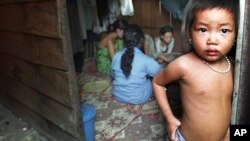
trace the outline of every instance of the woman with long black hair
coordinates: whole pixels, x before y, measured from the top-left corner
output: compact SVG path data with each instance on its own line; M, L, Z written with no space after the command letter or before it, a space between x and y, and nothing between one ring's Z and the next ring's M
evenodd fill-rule
M114 98L118 101L123 103L138 104L142 104L148 101L152 94L152 86L150 77L152 77L160 71L161 67L155 60L144 54L142 50L143 46L144 34L139 26L134 24L130 24L124 31L123 37L125 48L115 54L112 60L112 69L113 85L112 94Z

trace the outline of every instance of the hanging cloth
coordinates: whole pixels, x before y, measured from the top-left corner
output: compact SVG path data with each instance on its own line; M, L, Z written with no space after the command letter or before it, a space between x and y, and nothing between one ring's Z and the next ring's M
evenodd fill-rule
M120 0L121 6L121 14L124 16L133 16L134 14L134 10L132 0Z
M182 21L183 16L184 12L183 14L184 11L183 11L188 1L189 0L160 0L161 3L164 9L171 13L175 19Z
M108 0L96 0L97 7L98 15L100 26L103 26L104 22L106 15L107 17L109 13Z

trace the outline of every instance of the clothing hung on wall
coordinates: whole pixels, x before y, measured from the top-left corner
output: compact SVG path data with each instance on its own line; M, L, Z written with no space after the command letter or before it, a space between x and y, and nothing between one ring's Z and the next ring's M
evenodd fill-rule
M133 5L132 0L120 0L121 8L121 14L124 16L133 16L134 14L134 9Z
M182 21L183 15L183 11L188 1L189 0L160 0L160 1L162 4L164 9L167 10L167 11L172 13L173 17L174 18L178 20Z
M104 18L108 15L109 12L108 1L108 0L96 0L96 4L98 13L99 22L102 27L103 25Z

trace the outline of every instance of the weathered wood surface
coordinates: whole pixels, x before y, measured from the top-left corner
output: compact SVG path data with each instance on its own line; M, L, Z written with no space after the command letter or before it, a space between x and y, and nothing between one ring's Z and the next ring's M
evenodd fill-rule
M0 30L8 31L13 32L18 32L37 35L42 36L56 38L60 38L60 23L57 11L57 5L56 1L40 1L38 2L34 2L22 4L23 3L16 3L0 5L0 18L1 16L0 25Z
M73 116L72 109L64 106L64 105L57 102L56 102L48 97L37 91L16 80L9 77L1 73L0 76L0 89L8 95L22 103L26 106L33 111L35 111L42 117L50 121L61 128L62 129L73 135L76 135L75 120ZM19 107L14 107L17 108Z
M46 119L42 116L36 112L33 111L24 105L19 101L15 99L9 95L4 92L0 89L0 103L1 103L6 107L9 109L12 109L12 112L19 117L22 117L22 119L28 121L28 123L38 131L39 131L41 135L43 135L52 141L74 141L78 140L73 136L69 134L50 121ZM46 134L49 133L51 134Z
M31 2L44 1L46 0L43 0L0 0L0 4L7 4L16 3L14 4L20 3ZM47 0L47 1L51 1L49 0Z
M28 122L36 126L41 132L58 140L72 141L83 140L83 134L81 124L81 117L79 97L74 68L72 49L70 38L70 34L67 16L66 0L1 0L0 3L0 54L0 102L6 104L16 114Z
M63 45L62 40L55 39L51 38L47 38L39 36L35 36L26 34L18 33L14 32L0 31L0 40L1 38L0 47L1 45L0 52L2 52L18 58L23 59L32 63L51 67L63 70L67 70L67 67L64 58L63 50L62 45Z
M35 65L8 55L7 55L0 53L0 65L1 63L0 71L3 74L5 74L21 82L51 98L69 107L72 107L72 104L71 99L69 93L69 86L68 73L63 71L50 68L42 66L43 65Z
M237 58L241 59L236 61L236 65L239 65L239 69L237 74L239 78L235 79L238 81L234 82L238 85L237 88L238 88L235 94L234 99L236 95L238 97L237 101L237 105L232 106L236 106L236 110L234 114L236 115L235 124L250 124L250 119L249 121L250 116L250 112L249 111L250 107L249 102L250 104L250 89L249 85L250 75L250 61L249 57L250 47L250 32L249 34L250 28L250 1L246 0L245 0L244 13L240 18L242 19L242 23L239 23L243 25L242 33L239 33L239 36L242 38L238 40L241 42L236 44L240 46L236 48L241 51L237 53ZM239 2L243 2L244 0L242 1Z
M62 1L57 0L59 15L60 19L65 19L61 21L64 24L61 24L61 34L62 39L64 42L64 52L65 62L67 63L68 67L68 72L69 88L70 92L69 93L72 100L72 107L73 115L75 122L76 127L75 125L77 135L75 135L78 141L84 140L83 124L81 118L82 120L82 113L80 109L80 100L81 98L79 92L75 70L74 66L73 53L72 49L74 44L71 42L74 42L70 39L73 38L81 39L80 37L76 38L78 37L72 36L72 38L70 34L71 32L70 28L69 23L70 22L68 17L72 15L70 14L69 13L67 8L68 6L67 5L69 1L67 0ZM75 28L81 29L80 28L79 23L77 27L76 25ZM79 14L77 13L72 13L75 14Z

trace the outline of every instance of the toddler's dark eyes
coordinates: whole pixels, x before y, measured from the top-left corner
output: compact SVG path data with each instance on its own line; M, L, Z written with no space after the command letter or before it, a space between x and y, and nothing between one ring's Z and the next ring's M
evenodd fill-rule
M221 29L222 33L226 33L230 30L226 29L222 29L222 31Z
M207 29L203 28L198 29L202 32L206 32L206 30Z

